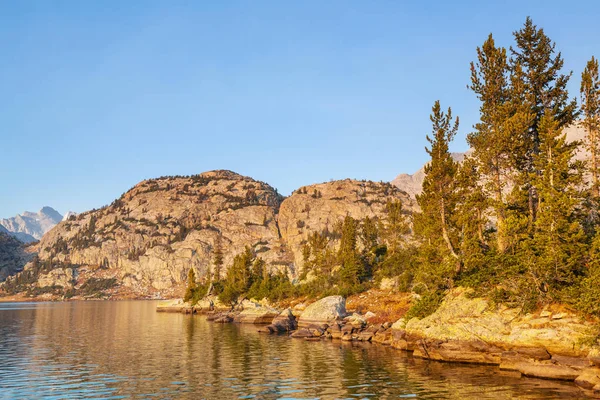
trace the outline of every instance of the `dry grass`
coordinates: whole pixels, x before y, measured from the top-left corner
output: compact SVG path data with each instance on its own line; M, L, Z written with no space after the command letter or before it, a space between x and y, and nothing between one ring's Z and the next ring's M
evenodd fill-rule
M368 311L373 312L376 316L368 321L371 323L394 322L403 316L410 307L412 299L410 293L394 293L373 289L366 292L351 296L347 300L347 310L364 313Z

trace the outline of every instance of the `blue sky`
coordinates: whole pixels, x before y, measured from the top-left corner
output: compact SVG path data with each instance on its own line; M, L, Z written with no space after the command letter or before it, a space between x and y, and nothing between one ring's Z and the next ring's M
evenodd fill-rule
M389 181L402 172L414 172L426 161L425 136L430 130L428 115L436 98L461 117L461 132L452 147L458 152L466 149L464 138L477 118L478 102L467 88L470 64L477 48L491 31L501 45L510 46L512 32L520 28L528 14L553 39L564 56L567 70L574 70L570 95L578 95L580 73L590 56L600 57L600 2L528 1L430 1L425 3L393 1L229 1L66 1L34 0L20 2L0 1L0 218L49 205L61 212L87 210L105 205L142 179L166 175L188 175L214 169L228 169L268 182L285 195L302 185L348 177Z

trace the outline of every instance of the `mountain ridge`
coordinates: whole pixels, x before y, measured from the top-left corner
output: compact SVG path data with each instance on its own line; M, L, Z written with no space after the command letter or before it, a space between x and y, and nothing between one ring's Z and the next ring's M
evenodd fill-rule
M0 219L0 225L8 231L13 236L25 243L30 243L41 239L43 235L51 229L63 219L63 216L53 208L48 206L43 206L38 213L27 211L10 218Z
M294 279L302 267L302 247L312 232L330 232L347 214L360 220L366 216L384 218L387 200L402 200L410 210L412 203L409 196L390 184L366 181L344 180L304 186L285 198L267 183L226 170L216 170L190 176L174 176L143 180L107 206L71 216L46 233L31 249L37 253L39 263L29 263L26 269L35 272L34 286L38 288L60 286L64 290L81 288L90 279L112 282L111 287L119 297L168 296L180 294L190 268L201 278L212 272L215 249L221 245L224 258L222 277L234 257L248 247L263 259L271 272L283 272Z

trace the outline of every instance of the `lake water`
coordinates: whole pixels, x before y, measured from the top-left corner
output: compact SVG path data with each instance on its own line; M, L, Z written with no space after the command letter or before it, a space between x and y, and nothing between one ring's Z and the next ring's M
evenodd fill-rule
M266 399L339 398L496 399L584 398L581 392L573 384L517 377L513 374L501 372L497 368L432 362L414 359L408 354L380 345L343 343L336 341L309 342L302 340L259 334L255 326L224 325L207 322L204 317L154 312L157 302L143 301L117 302L13 303L0 303L0 398L12 399L49 398L194 398L225 399L248 398Z

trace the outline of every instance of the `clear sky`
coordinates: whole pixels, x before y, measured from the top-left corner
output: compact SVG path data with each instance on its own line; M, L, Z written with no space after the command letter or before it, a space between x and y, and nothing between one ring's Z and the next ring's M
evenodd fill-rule
M382 1L78 1L31 0L27 1L0 1L0 218L49 205L63 213L69 210L80 212L107 204L141 180L164 175L188 175L214 169L228 169L265 181L287 194L299 186L345 177L389 181L402 172L414 172L426 161L425 136L430 130L429 113L436 98L462 118L461 133L454 144L454 151L466 150L464 138L477 118L478 102L466 88L475 51L491 31L501 45L512 45L512 32L520 28L528 14L556 42L566 61L566 70L574 70L570 94L577 96L581 71L592 54L600 58L600 1L430 1L426 2Z

